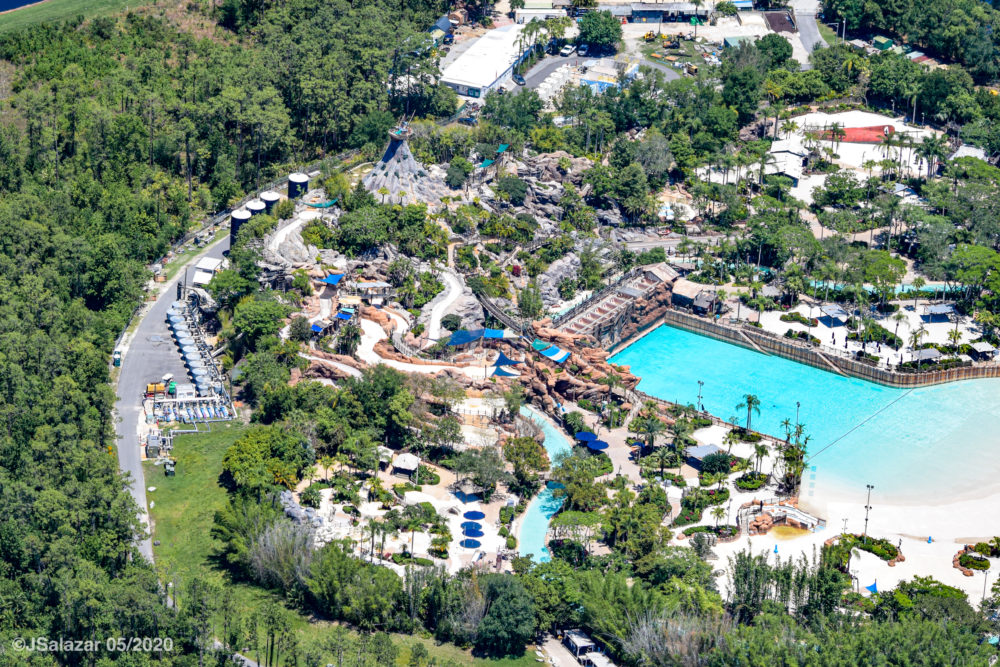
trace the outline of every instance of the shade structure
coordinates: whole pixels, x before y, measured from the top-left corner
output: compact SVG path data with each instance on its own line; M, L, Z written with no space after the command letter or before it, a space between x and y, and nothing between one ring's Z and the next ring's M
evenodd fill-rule
M464 535L469 538L480 538L484 536L483 531L476 529L469 529L464 532Z
M870 585L865 587L869 592L874 594L878 592L877 583L877 581Z
M601 440L595 440L587 443L588 448L595 451L603 451L609 447L609 443L605 441Z
M324 283L328 285L334 286L338 285L343 278L345 274L330 274L323 278L320 282Z
M481 520L485 518L485 513L476 510L472 510L464 513L462 517L469 520L476 521Z
M516 361L508 357L501 351L495 363L496 366L515 365L522 363L521 361Z
M461 528L464 530L478 530L482 528L481 524L475 521L466 521L461 524Z
M577 441L584 442L591 442L597 440L597 436L593 432L585 431L579 431L575 437Z
M498 366L494 366L490 374L491 376L510 377L519 377L520 373L516 371L511 370L507 370L506 368Z
M479 548L481 544L478 540L472 539L463 539L459 544L463 547L469 549L474 549Z
M471 330L460 330L453 333L450 337L447 344L451 346L463 345L484 339L502 339L505 337L504 330L500 329L475 329Z

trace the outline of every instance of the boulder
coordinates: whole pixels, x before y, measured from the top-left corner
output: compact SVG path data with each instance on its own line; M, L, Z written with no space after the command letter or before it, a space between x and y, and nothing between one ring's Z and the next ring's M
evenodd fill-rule
M558 286L565 279L576 279L580 266L579 257L574 253L570 253L551 263L546 271L538 277L538 284L545 307L551 307L560 302L561 298L558 292Z

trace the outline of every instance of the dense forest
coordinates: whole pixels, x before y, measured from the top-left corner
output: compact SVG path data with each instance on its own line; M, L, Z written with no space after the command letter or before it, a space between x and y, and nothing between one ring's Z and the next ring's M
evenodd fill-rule
M265 14L244 8L232 32L213 30L196 36L146 13L34 27L0 37L0 53L11 77L0 133L0 226L2 230L0 322L0 407L6 427L0 437L0 502L6 510L0 526L0 588L4 600L1 627L4 664L93 664L96 656L79 653L12 655L7 650L13 637L45 636L84 639L124 636L174 637L173 654L135 656L107 653L101 659L138 664L159 660L182 664L204 639L196 589L179 612L168 608L154 569L137 554L133 541L139 530L136 508L116 467L108 361L113 343L141 299L149 265L205 214L219 210L288 164L306 163L334 150L363 146L381 135L401 104L425 115L454 109L453 97L413 85L389 97L383 84L391 71L403 71L397 51L408 36L421 32L435 16L432 6L314 1L288 3ZM414 71L421 62L405 62Z

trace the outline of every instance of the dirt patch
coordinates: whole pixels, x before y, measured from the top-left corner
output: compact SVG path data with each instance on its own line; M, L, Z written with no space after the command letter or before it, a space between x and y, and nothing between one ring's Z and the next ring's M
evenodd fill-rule
M798 31L788 12L765 12L764 16L769 28L775 32L782 32L793 33Z

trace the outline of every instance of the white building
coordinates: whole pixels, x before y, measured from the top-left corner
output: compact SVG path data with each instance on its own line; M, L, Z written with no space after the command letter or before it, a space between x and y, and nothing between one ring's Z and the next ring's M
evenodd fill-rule
M495 89L510 75L515 64L524 59L530 49L530 45L518 43L523 25L513 24L489 31L474 43L452 63L445 69L441 77L441 82L450 87L460 95L481 99L488 92Z
M220 258L204 257L196 263L192 283L197 286L202 286L207 285L215 274L225 269L227 265L226 260Z

